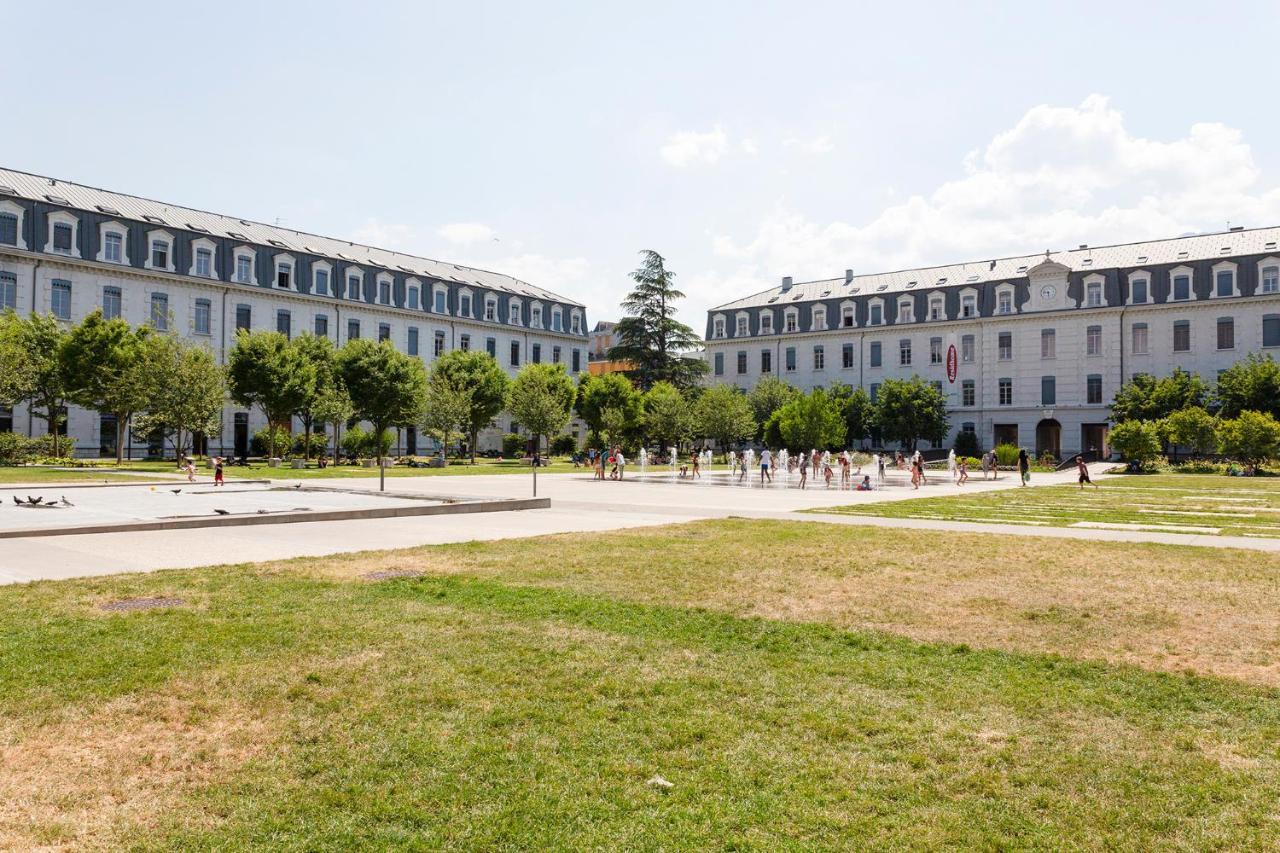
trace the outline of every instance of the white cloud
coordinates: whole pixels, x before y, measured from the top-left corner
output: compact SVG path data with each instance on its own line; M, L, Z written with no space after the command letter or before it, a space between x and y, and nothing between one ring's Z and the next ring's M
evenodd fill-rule
M829 136L821 135L811 139L806 140L793 137L788 138L783 141L784 147L796 150L808 154L824 154L833 151L835 147Z
M1183 137L1165 141L1136 137L1124 126L1123 115L1103 97L1094 94L1077 107L1034 106L1010 129L997 133L986 146L963 159L961 176L932 190L891 204L866 223L813 222L801 213L781 205L764 217L753 236L744 241L721 235L712 238L712 253L736 266L732 272L690 276L718 294L731 282L740 288L721 302L763 289L785 274L803 278L839 276L847 266L866 272L1069 248L1081 243L1102 244L1173 236L1194 231L1224 230L1227 224L1257 226L1280 222L1280 187L1275 180L1265 181L1240 131L1217 123L1194 123Z
M457 245L465 245L490 241L496 236L492 228L481 223L461 222L446 224L437 231L438 235L450 243Z
M717 125L709 132L687 131L680 131L671 135L660 149L660 156L669 164L681 168L697 163L712 165L719 161L728 149L728 137L721 125Z
M759 147L755 140L751 138L744 138L740 144L741 149L743 153L749 156L756 156L759 152Z

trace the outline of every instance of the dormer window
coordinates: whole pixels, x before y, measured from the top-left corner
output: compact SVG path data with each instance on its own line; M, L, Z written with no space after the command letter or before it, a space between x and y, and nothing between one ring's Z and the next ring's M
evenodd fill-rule
M353 301L359 301L363 299L363 274L358 271L349 271L347 274L347 285L346 292L348 300Z
M932 321L937 321L945 319L943 312L944 303L942 298L931 298L929 305L929 319Z
M447 292L441 288L437 287L433 289L433 304L432 309L434 313L441 314L447 313Z
M1148 302L1149 298L1149 280L1144 277L1130 279L1130 302L1133 304L1144 304Z
M1236 284L1236 265L1231 262L1221 262L1213 267L1213 298L1225 298L1237 295Z
M168 241L164 239L152 239L150 245L150 259L151 267L157 269L166 269L169 267L170 245Z
M1086 285L1086 307L1099 307L1103 305L1102 294L1102 284L1099 282L1091 282Z
M512 301L509 306L509 323L512 325L521 325L521 307L520 302Z
M713 337L718 339L725 337L725 321L723 317L715 317L713 323Z
M738 337L744 337L748 335L748 319L745 315L741 315L736 318L736 330L735 335Z
M313 265L313 293L322 296L328 296L329 292L331 276L331 269L326 265L323 266L318 263Z
M1011 314L1013 309L1013 295L1011 290L1006 289L1001 291L997 295L997 314Z
M485 298L484 320L492 322L496 322L497 306L497 301L495 297L489 296Z
M247 253L237 253L235 260L235 279L237 283L251 284L253 281L253 256Z
M275 272L275 284L278 289L292 289L293 285L293 260L287 256L281 256L276 259Z
M976 317L977 313L976 304L976 296L972 294L967 294L961 297L961 314L962 318L971 318Z
M23 208L12 202L0 199L0 245L17 246L25 249L26 245L22 238L22 221L25 216L25 212Z
M1176 301L1189 300L1191 296L1191 279L1190 275L1177 275L1172 277L1172 298Z
M773 315L772 311L765 311L760 314L760 321L759 326L760 334L772 334L774 330L772 321Z
M784 331L788 333L795 333L798 329L798 313L793 309L788 309L784 316Z
M378 302L383 305L390 305L392 301L392 283L390 279L378 279Z
M880 325L884 323L883 314L883 305L878 301L871 304L869 308L869 325Z
M553 307L551 315L551 326L552 330L558 332L563 331L562 322L562 310L558 307Z
M1260 292L1266 294L1274 294L1280 292L1280 262L1273 258L1268 258L1261 267L1259 276L1260 282Z
M411 310L418 310L420 306L420 289L418 285L410 284L407 289L407 307Z
M123 235L118 232L107 232L104 237L103 244L103 260L114 263L121 263L123 259Z
M854 327L855 323L855 306L851 304L847 304L842 307L841 316L841 327L848 328Z
M203 277L212 277L213 263L213 254L212 249L201 247L196 249L194 257L194 263L195 275Z
M70 255L73 243L73 229L71 225L64 223L56 223L53 227L52 245L53 251Z
M898 308L897 323L910 323L914 322L913 311L913 304L911 300L905 299L898 302Z
M458 295L459 307L459 316L465 317L469 318L473 316L472 307L472 297L469 291L460 291Z
M815 306L812 310L812 317L811 330L816 331L821 331L826 330L827 326L826 319L826 310L825 306Z
M542 326L542 307L539 305L535 305L531 307L530 320L531 327L540 329Z
M576 335L581 334L582 326L582 317L576 309L571 314L571 332Z

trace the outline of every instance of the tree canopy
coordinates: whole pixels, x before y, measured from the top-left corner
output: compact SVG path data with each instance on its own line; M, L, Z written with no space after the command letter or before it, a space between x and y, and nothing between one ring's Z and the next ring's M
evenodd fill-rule
M1116 424L1108 433L1108 442L1112 448L1121 454L1121 458L1139 468L1161 456L1161 448L1158 430L1153 421L1130 419Z
M447 377L454 386L465 386L469 391L468 413L464 423L464 430L468 436L471 459L474 464L478 433L491 423L504 408L510 383L508 376L494 358L486 352L453 350L442 354L435 362L432 368L432 374Z
M149 385L144 411L137 419L136 426L142 432L160 431L171 436L176 454L180 458L186 448L186 441L194 433L217 433L226 395L225 375L212 352L205 346L181 340L174 334L156 334L152 333L141 341L142 356L148 367L147 373Z
M241 329L227 359L227 378L232 399L243 406L259 406L271 427L287 425L293 416L311 404L315 399L317 379L316 367L305 352L291 345L289 338L280 332L270 331L251 332ZM276 457L276 432L272 428L269 454Z
M1179 410L1192 407L1204 407L1208 399L1209 389L1200 377L1179 367L1169 375L1158 379L1150 374L1139 373L1117 390L1111 407L1112 419L1117 423L1132 419L1157 421Z
M132 327L122 318L105 319L101 310L95 310L72 328L62 349L61 356L68 400L76 405L115 416L117 465L122 463L129 418L147 407L154 386L151 363L147 355L147 338L153 333L149 326Z
M746 395L757 426L756 439L764 438L764 432L771 416L800 393L796 387L775 376L765 376Z
M777 411L778 428L785 445L800 451L833 449L843 445L846 437L846 423L840 403L823 389L819 388L805 394L798 395Z
M948 431L948 421L945 398L941 391L919 376L914 376L909 379L886 378L880 386L875 407L875 422L885 441L896 441L913 451L919 439L942 443Z
M586 424L592 435L593 440L601 441L607 431L613 433L609 438L616 439L625 428L639 426L643 416L643 398L626 376L619 373L609 373L597 376L587 373L580 377L576 395L575 407L579 416ZM606 429L606 419L610 421L610 429ZM611 409L614 413L605 418Z
M615 327L616 343L608 353L609 359L625 361L631 365L629 372L642 390L648 390L657 381L667 381L681 388L692 386L706 372L707 366L703 360L683 355L701 346L701 340L691 328L677 320L675 303L685 295L674 286L675 274L666 268L664 258L654 250L643 250L641 266L629 274L636 285L620 304L625 314Z
M657 441L661 447L678 446L691 437L694 430L693 409L682 392L669 382L661 381L654 384L643 398L645 433L649 440Z
M1264 412L1276 417L1280 416L1280 367L1269 354L1250 353L1246 358L1235 363L1218 377L1216 393L1219 409L1219 415L1225 418L1236 418L1245 411Z
M353 416L368 422L377 436L381 436L387 428L414 425L419 421L424 408L426 389L426 373L421 360L397 351L389 341L377 342L366 339L357 339L346 344L338 353L337 368L352 403ZM384 450L379 444L377 456L380 473L380 488L385 488Z
M727 451L734 444L752 437L756 434L756 425L747 396L734 386L724 384L713 386L702 393L695 405L695 421L699 435L715 440L723 450Z

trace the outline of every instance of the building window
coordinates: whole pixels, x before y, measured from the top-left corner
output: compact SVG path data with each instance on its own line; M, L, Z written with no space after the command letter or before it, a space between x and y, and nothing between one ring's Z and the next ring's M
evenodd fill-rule
M1144 323L1138 323L1133 325L1131 333L1132 339L1132 344L1131 348L1133 353L1142 355L1148 353L1148 326Z
M792 310L785 313L784 320L784 331L788 333L793 333L797 331L798 327L798 314Z
M883 306L879 303L873 303L869 309L869 325L881 325L883 322Z
M1041 383L1041 405L1048 406L1056 405L1056 377L1052 376L1042 376Z
M1280 346L1280 315L1275 314L1263 315L1263 347L1269 347Z
M878 394L880 387L880 383L872 383L870 386L870 399L873 404L878 400Z
M488 298L485 302L484 320L493 322L496 321L496 315L497 303L496 299ZM716 336L723 337L723 326L721 322L720 333Z
M724 354L720 352L714 353L714 375L721 376L724 374Z
M329 288L329 274L328 270L320 269L316 269L313 275L314 282L313 289L316 295L327 296Z
M1012 313L1012 291L1008 290L1002 290L997 295L997 314L1008 314Z
M459 344L461 351L466 352L470 351L471 347L471 336L468 334L462 334L459 340Z
M1187 352L1191 350L1190 329L1190 325L1189 321L1178 321L1173 324L1173 352Z
M152 293L150 299L150 323L152 327L160 331L165 331L168 327L168 315L169 307L167 294L161 293Z
M1042 329L1041 334L1041 355L1042 359L1052 359L1056 358L1056 331L1053 329Z
M913 304L911 300L901 300L898 305L898 310L897 323L909 323L914 322L913 309Z
M882 343L877 341L870 344L869 355L870 367L874 368L878 368L882 366Z
M116 232L108 232L104 235L103 252L103 257L105 261L119 263L123 261L123 238L121 234Z
M419 356L419 330L415 327L409 327L407 334L407 354L411 356Z
M581 334L582 327L580 315L575 311L571 316L571 332L576 335Z
M276 287L284 289L291 289L292 285L292 264L286 262L282 263L278 263L276 269Z
M576 374L581 370L581 354L580 350L575 348L572 352L572 372Z
M961 361L967 363L973 363L975 355L975 339L973 335L964 335L961 339Z
M854 360L854 349L852 343L846 343L842 345L842 369L852 369Z
M558 306L552 309L551 318L551 327L553 331L559 332L563 331L562 325L562 311Z
M1217 348L1220 350L1229 350L1234 349L1234 319L1230 317L1224 317L1217 320L1216 328L1217 332Z
M242 330L249 331L251 328L251 306L244 304L240 304L236 306L235 320L235 324L237 331Z
M562 356L561 346L553 346L552 353L552 364L561 364Z
M534 328L542 328L542 307L538 305L531 306L531 312L530 316L531 320L531 326Z
M788 347L785 351L784 360L785 371L789 373L795 372L797 367L796 350L794 347Z
M52 242L53 250L59 253L70 254L72 250L73 236L73 229L71 225L66 223L55 223L53 227L53 238Z
M211 300L201 298L195 300L194 307L194 330L196 334L207 335L211 332Z
M416 286L409 286L407 289L407 307L411 310L419 310L420 289Z
M761 352L761 356L760 360L761 364L761 374L770 374L772 371L772 350L768 349L763 349Z
M486 352L496 360L496 339L491 337L486 339Z
M813 363L815 371L820 371L825 369L825 351L823 345L815 345L813 348Z
M1102 376L1097 374L1087 375L1086 386L1086 403L1092 405L1099 405L1103 403L1102 384Z
M521 325L521 307L520 303L512 301L509 305L509 324L514 325Z
M929 308L929 319L932 321L938 321L944 319L943 312L943 300L939 298L930 299Z
M1145 304L1148 300L1148 281L1145 279L1136 279L1131 282L1131 302L1134 304Z
M826 321L826 311L825 307L816 307L812 309L812 331L819 331L826 330L827 326Z
M1275 293L1280 292L1280 267L1274 266L1263 267L1261 274L1261 293Z
M18 234L18 218L15 214L9 213L0 213L0 244L16 246Z
M122 292L120 288L112 286L103 287L102 300L102 311L104 319L116 319L121 316L122 302ZM10 305L0 304L0 310L6 307L14 307Z
M998 359L1002 361L1008 361L1013 359L1012 332L1001 332L998 336Z
M912 362L912 344L910 339L901 339L899 343L900 363L901 366L909 366Z
M360 321L355 319L349 319L347 325L347 340L358 340L361 336L361 332Z
M248 255L236 255L236 274L235 278L238 283L252 283L252 258Z
M51 312L57 319L66 320L71 320L71 282L63 280L53 280L51 287Z
M765 312L760 315L760 322L759 326L761 335L773 333L772 312Z
M841 322L842 327L849 328L855 326L855 309L853 305L847 305L842 307Z
M168 269L169 265L169 245L168 241L162 240L151 240L151 267L159 269Z
M1000 378L998 381L998 404L1002 406L1007 406L1012 405L1013 399L1012 378Z
M1234 293L1234 282L1235 276L1233 270L1224 269L1220 270L1215 273L1215 297L1231 297Z
M520 345L518 341L512 341L510 345L509 358L509 362L511 366L519 366L520 362Z
M391 328L389 323L379 323L378 328L378 339L379 343L390 340L391 336Z
M1086 332L1086 356L1102 356L1102 326L1088 326Z
M976 404L976 388L974 380L963 380L961 390L961 406L971 407Z
M745 337L748 333L748 322L745 316L736 317L736 329L735 336L740 337Z
M392 287L392 283L388 280L382 279L378 281L378 300L380 304L387 305L391 305Z
M351 275L347 277L347 299L357 301L362 299L362 290L363 276L358 275Z
M736 353L736 365L738 374L742 375L747 373L747 354L745 350L741 350Z
M1173 299L1176 301L1189 300L1191 295L1191 278L1187 275L1178 275L1173 277L1172 283Z
M537 364L541 363L541 343L533 343L531 346L531 357L530 359L532 363ZM744 359L744 368L745 366L745 357Z
M195 275L203 277L212 277L212 261L213 257L212 250L205 248L198 248L195 253Z
M276 331L283 335L287 338L291 338L291 315L289 311L285 310L278 310L276 317Z
M942 338L938 337L930 338L930 365L937 365L942 364L943 360L943 343Z
M472 313L471 304L472 300L470 294L461 294L459 299L460 305L460 315L466 317L471 317Z
M318 337L328 338L328 319L327 315L316 315L314 319L314 334Z
M447 306L447 295L443 290L437 289L433 293L433 312L440 314L445 314Z
M964 318L971 318L976 316L976 297L973 295L964 295L961 300L961 316Z
M1102 284L1097 282L1087 284L1086 307L1099 307L1103 304L1102 297Z

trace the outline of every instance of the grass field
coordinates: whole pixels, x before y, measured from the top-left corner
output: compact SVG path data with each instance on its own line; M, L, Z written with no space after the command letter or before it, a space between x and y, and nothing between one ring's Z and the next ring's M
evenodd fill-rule
M136 481L140 478L127 474L119 473L113 469L59 469L36 466L0 466L0 485L7 484L78 483L93 483L131 481Z
M1110 847L1129 848L1274 847L1280 839L1280 706L1275 665L1280 557L1115 543L1053 553L1042 542L949 534L903 538L898 532L779 522L723 521L596 535L571 535L0 588L0 847L84 845L166 848L695 848ZM185 605L151 611L105 614L101 602L137 596L177 596ZM370 581L366 572L413 570L423 577ZM669 791L647 783L657 774L672 782Z
M1114 528L1254 537L1280 537L1280 478L1242 478L1208 474L1151 474L1100 478L1097 489L1087 487L1081 492L1076 485L1014 489L984 493L966 493L962 487L945 496L869 505L855 505L819 510L824 513L983 522L1039 526Z

